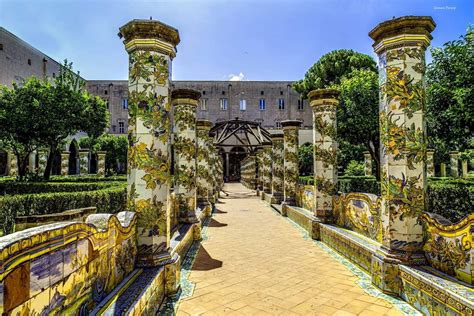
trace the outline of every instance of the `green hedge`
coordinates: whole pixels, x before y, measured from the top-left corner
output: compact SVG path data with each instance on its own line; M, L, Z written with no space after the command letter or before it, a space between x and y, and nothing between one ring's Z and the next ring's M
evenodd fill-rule
M451 179L445 180L430 179L428 187L428 212L435 213L441 215L450 220L454 223L460 220L467 215L474 212L474 181L469 181L460 179L456 180Z
M98 213L117 213L126 209L126 188L125 184L121 184L114 186L92 191L72 192L62 192L14 195L7 195L0 197L0 235L13 232L14 220L16 216L49 214L58 213L66 210L85 207L96 206Z
M430 177L428 180L428 206L427 208L429 212L441 215L455 223L474 211L474 179L470 178ZM380 195L380 183L374 177L356 176L342 176L338 178L338 191L343 193L356 192L362 192ZM305 184L313 184L313 176L300 177L300 183Z
M40 193L69 192L92 191L106 188L120 185L124 182L113 181L101 182L20 182L12 181L8 182L0 182L0 195L34 194Z
M50 180L47 181L50 182L97 182L118 181L126 181L128 176L124 175L106 177L102 177L90 175L84 176L71 175L69 176L52 176Z

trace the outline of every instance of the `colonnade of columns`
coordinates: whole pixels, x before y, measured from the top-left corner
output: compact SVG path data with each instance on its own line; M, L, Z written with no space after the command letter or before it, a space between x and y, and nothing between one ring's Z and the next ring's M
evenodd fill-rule
M79 162L78 174L83 175L91 174L91 154L96 154L96 160L97 165L96 172L97 176L105 176L105 163L106 151L99 151L95 153L91 153L89 149L80 149L78 162ZM28 162L28 171L40 175L44 174L49 156L49 151L43 149L39 149L29 155ZM6 168L4 176L10 176L14 177L18 175L18 169L17 158L13 153L8 151L6 154ZM58 161L60 169L60 175L65 176L69 175L69 166L70 152L67 151L60 152Z

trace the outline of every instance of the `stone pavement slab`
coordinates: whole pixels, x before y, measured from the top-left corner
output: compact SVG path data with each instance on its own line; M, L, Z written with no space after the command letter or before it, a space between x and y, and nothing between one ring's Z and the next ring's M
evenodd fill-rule
M359 278L344 265L308 238L303 238L300 230L278 214L251 192L240 184L234 183L225 185L224 189L230 195L221 199L207 229L207 238L199 248L189 276L189 281L195 284L194 292L188 297L181 300L178 305L177 315L221 315L225 314L244 315L400 315L404 314L391 302L368 294L357 282Z

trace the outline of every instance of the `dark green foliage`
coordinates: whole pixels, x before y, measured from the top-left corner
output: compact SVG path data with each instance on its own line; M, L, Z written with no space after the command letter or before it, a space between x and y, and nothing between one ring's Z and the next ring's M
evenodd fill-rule
M455 180L447 178L441 178L429 181L428 192L428 211L432 213L439 214L455 223L474 211L474 181L461 180Z
M52 176L50 180L47 182L94 182L115 181L127 181L127 179L125 175L117 175L113 176L106 177L90 176L70 176L66 177L60 176Z
M72 192L60 192L32 194L6 195L0 198L0 234L7 234L13 232L14 222L15 216L32 215L50 214L62 212L71 209L94 206L97 207L97 213L115 213L126 210L126 187L124 183L117 185L90 191Z
M128 141L126 136L117 136L105 134L98 138L94 139L87 137L80 139L80 148L90 148L93 152L102 151L106 151L106 155L105 164L106 174L111 174L124 173L127 171L123 169L119 169L119 164L126 167L128 145Z
M0 195L34 194L41 193L66 192L92 191L100 189L123 185L123 182L108 181L104 182L67 182L63 183L59 182L24 182L8 181L0 182Z
M345 170L344 176L364 176L365 172L364 168L364 164L365 163L354 160L352 160L348 165Z
M299 147L298 151L299 165L299 174L301 175L305 175L313 173L313 164L314 160L313 155L313 145L309 143L306 143Z
M435 162L437 163L449 161L448 152L455 150L461 151L474 147L472 140L474 136L474 29L468 28L466 35L455 41L447 42L442 48L431 48L432 62L428 65L426 75L428 87L427 92L427 108L426 115L429 146L435 149Z
M360 192L376 194L380 194L380 184L375 177L359 176L344 176L338 178L338 191L343 193L356 192Z

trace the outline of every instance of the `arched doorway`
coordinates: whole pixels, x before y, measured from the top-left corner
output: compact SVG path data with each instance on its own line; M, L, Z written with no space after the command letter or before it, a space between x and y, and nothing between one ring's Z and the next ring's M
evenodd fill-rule
M234 147L230 150L229 157L229 173L228 182L233 181L240 181L241 162L247 155L247 153L244 148L240 147Z
M54 155L52 163L51 174L54 175L61 175L61 155L58 149L54 153Z
M96 174L97 172L97 154L91 152L90 155L89 160L90 158L89 169L89 173L92 174Z
M70 144L69 149L70 154L69 155L69 169L68 174L72 175L79 174L79 147L76 140L72 140Z

